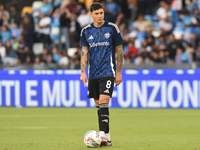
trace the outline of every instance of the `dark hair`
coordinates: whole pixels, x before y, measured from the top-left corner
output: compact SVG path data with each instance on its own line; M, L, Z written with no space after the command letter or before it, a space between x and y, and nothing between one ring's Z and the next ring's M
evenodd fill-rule
M90 12L92 12L99 9L103 9L103 5L102 4L98 2L94 2L90 7Z
M14 4L9 7L11 7L15 8L17 11L17 6L18 5Z

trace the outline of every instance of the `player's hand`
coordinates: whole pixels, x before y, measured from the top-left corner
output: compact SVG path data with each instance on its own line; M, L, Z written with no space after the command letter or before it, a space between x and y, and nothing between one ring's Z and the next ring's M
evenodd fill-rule
M121 72L117 72L116 74L115 81L116 86L118 86L122 81L122 76Z
M84 84L84 88L86 85L87 81L87 77L86 73L81 73L80 81L81 80Z

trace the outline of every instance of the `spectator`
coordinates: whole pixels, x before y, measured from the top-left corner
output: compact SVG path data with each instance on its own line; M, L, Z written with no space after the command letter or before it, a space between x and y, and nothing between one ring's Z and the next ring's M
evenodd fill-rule
M112 0L106 0L105 9L105 14L106 12L105 16L106 20L110 21L114 23L116 20L118 15L120 14L121 10L120 6L119 6Z
M60 54L60 59L58 63L60 67L64 69L65 67L65 69L69 67L69 59L66 54L65 52L67 51L62 51Z
M188 11L185 11L182 18L182 23L183 21L184 26L191 26L192 24L192 17Z
M60 27L59 40L59 50L61 51L63 49L62 44L62 38L64 34L65 40L65 48L67 51L70 47L70 44L69 31L71 21L70 18L71 14L70 11L64 8L61 9L60 23Z
M183 9L183 5L182 0L172 0L171 4L171 8L176 11L181 11Z
M33 52L32 53L32 48L34 41L35 34L34 31L34 25L32 17L27 14L26 14L22 21L22 25L21 32L23 36L25 42L29 49L29 53L32 54Z
M134 26L134 28L139 31L142 31L143 32L147 30L147 26L148 28L151 24L150 21L145 20L144 16L141 14L137 17L139 18L135 21Z
M51 27L60 27L60 20L61 10L62 9L58 8L53 12L52 17L53 17L52 20Z
M164 51L166 53L167 47L166 43L165 38L164 36L160 36L160 37L156 39L155 44L155 49L158 51ZM167 54L165 54L165 55L166 55Z
M131 10L130 10L128 5L127 0L118 0L118 4L121 8L122 15L123 13L124 15L126 19L126 20L130 19L131 15Z
M45 65L41 60L41 56L36 56L35 59L33 66L34 69L43 69Z
M154 40L153 42L152 38L148 37L148 39L144 39L142 45L143 46L145 46L147 51L151 53L152 50L153 52L154 48Z
M176 51L179 46L180 48L180 43L177 42L173 34L170 34L169 37L169 44L167 44L167 53L166 53L170 60L171 61L169 62L173 64L174 62L175 56L177 52Z
M190 34L190 38L188 42L190 45L191 43L191 48L192 46L195 50L199 44L199 37L196 36L196 33L192 32Z
M188 58L188 62L191 63L194 61L195 53L195 49L191 47L192 46L188 43L183 44L185 45L184 50L185 48L185 52L184 52Z
M2 35L0 35L2 38L2 44L5 45L6 41L10 40L11 38L11 33L8 27L7 26L4 26L3 25L2 30L0 34Z
M119 25L119 28L121 36L124 37L128 32L128 28L127 30L126 26L127 28L126 23L123 23Z
M199 21L200 23L200 16L199 9L194 9L192 16L192 25L197 26L199 26L200 25Z
M138 49L136 48L135 47L133 43L131 42L129 42L128 45L127 54L126 52L125 57L127 61L127 62L131 63L129 62L134 62L135 59L138 55Z
M47 48L49 51L51 46L50 43L51 45L50 32L51 18L49 16L48 17L46 13L42 13L41 16L40 20L38 21L37 25L39 29L40 40L39 41L43 43L45 48Z
M10 56L16 52L20 44L17 38L21 35L23 37L25 47L28 47L29 52L27 53L25 62L38 62L38 58L43 62L48 64L47 67L52 68L56 68L62 56L59 52L65 50L66 54L69 47L74 47L79 44L79 40L80 30L88 24L90 23L90 16L86 13L87 7L85 4L98 1L107 7L105 14L105 19L109 21L116 19L115 23L119 28L124 41L124 52L128 54L129 48L129 43L131 42L137 50L138 54L136 58L133 50L129 55L125 63L145 64L164 63L175 63L176 50L179 46L188 59L186 63L198 63L199 55L198 49L200 34L200 15L198 7L200 0L188 0L182 1L182 7L180 1L181 0L136 0L132 1L126 0L93 0L85 1L81 0L77 2L73 0L43 0L44 5L40 9L41 15L37 15L32 18L32 14L27 14L23 15L23 18L20 18L20 11L16 9L17 4L10 7L10 15L3 5L0 6L0 41L4 47L7 45L11 45L12 50L6 53L4 60L9 60ZM33 55L32 46L34 42L43 42L45 47L42 55L36 56ZM72 69L80 68L79 51L69 60L70 66ZM137 16L137 20L135 20L135 14L142 14ZM158 2L160 2L160 7L157 7ZM135 9L137 4L139 6L137 10ZM54 45L57 49L55 53ZM12 57L16 60L16 56ZM150 15L155 14L155 17ZM154 4L150 6L149 3ZM179 5L173 5L177 3ZM51 40L49 37L51 34ZM7 46L7 50L10 48Z
M10 16L9 17L9 13L6 9L5 11L5 6L2 4L0 4L0 27L2 24L3 20L3 16L5 16L5 19L8 20Z
M55 46L52 50L53 61L57 63L59 63L60 59L60 55L58 50Z
M70 27L70 37L71 41L70 39L71 44L69 45L73 45L71 46L76 47L77 46L79 41L80 41L80 36L81 28L79 22L77 20L77 15L74 13L72 13Z
M20 36L18 41L18 45L16 49L16 52L18 56L18 62L21 63L26 63L27 62L27 58L29 49L27 45L26 45L24 40L22 36Z
M200 9L200 0L196 0L196 5L195 3L196 6L194 7L198 7L196 8Z
M121 36L123 37L128 34L129 31L127 27L128 26L128 22L125 18L124 14L122 13L120 13L117 18L115 22L115 23L119 28Z
M159 51L158 54L158 62L161 63L166 63L167 62L167 58L164 52L165 51Z
M18 43L17 43L15 38L13 36L10 41L12 49L15 50L16 50L17 46ZM18 40L17 39L17 41L18 41Z
M153 12L152 13L153 7L152 9L154 1L155 0L138 0L138 15L143 14L143 15L148 14L152 14Z
M16 5L11 5L10 10L10 15L9 22L12 26L15 22L18 26L20 23L20 13L17 9Z
M188 57L187 56L179 46L176 50L175 61L176 64L182 64L188 62Z
M3 57L4 59L6 55L6 49L0 41L0 64L2 64Z
M71 60L70 58L70 69L80 69L80 60L72 58Z
M61 2L64 0L54 0L53 3L54 10L58 8L59 6L60 8Z
M198 62L198 68L200 64L200 44L197 48L197 50L195 52L195 57L196 55L195 60L197 64Z
M91 18L87 13L85 9L83 9L82 8L81 13L77 18L77 20L81 27L82 28L90 23L91 23Z
M170 32L175 24L178 20L179 19L178 17L178 13L170 8L170 6L167 2L163 1L161 1L160 4L161 7L158 10L156 14L157 14L158 19L160 28L167 32Z
M138 56L137 59L136 57L134 63L137 65L143 64L144 62L144 58L143 60L142 56Z
M10 25L7 19L5 14L2 15L1 25L3 26L7 26L9 29Z
M159 21L169 21L170 18L172 14L168 12L168 6L166 5L168 5L165 1L161 0L163 1L160 1L160 6L157 11L156 13L156 17L157 16Z
M3 64L6 65L16 65L18 62L15 50L14 51L11 45L10 41L6 41L5 47L6 49L6 56L3 60Z
M60 26L60 20L61 10L62 9L58 8L53 12L51 24L51 31L50 36L52 43L51 42L52 46L52 47L57 46L58 46L59 42L59 38Z
M19 36L21 36L21 32L19 28L18 29L18 25L19 24L15 23L11 26L11 29L10 27L12 37L14 37L16 41L17 39L18 41Z
M160 60L159 59L158 52L157 52L153 50L152 52L151 50L150 56L151 60L155 63L159 63Z
M45 63L49 62L48 61L48 49L44 48L43 52L41 56L41 61Z
M195 7L195 3L194 0L187 0L185 1L186 5L186 10L190 12L191 14L192 12L193 11Z
M6 57L16 58L17 56L16 55L16 51L13 49L10 41L6 41L5 47L6 49Z
M76 5L73 0L68 0L68 3L63 7L66 9L71 13L77 13Z
M128 24L127 23L126 21L123 13L119 13L119 15L118 15L116 20L115 23L118 27L119 26L124 23Z
M140 55L144 61L145 60L147 60L145 59L150 57L150 53L148 52L147 51L145 46L144 45L141 49L141 51Z
M154 63L154 61L152 61L151 57L147 57L144 62L145 64L149 65L153 65Z
M80 69L80 55L78 51L76 52L75 52L74 56L71 60L70 58L70 69ZM78 49L77 48L77 50L78 50Z
M51 16L51 15L53 11L53 5L52 4L47 1L49 0L43 0L43 4L40 9L40 13L42 14L46 14L47 16Z
M151 39L152 44L154 44L155 40L155 38L153 34L152 35L152 30L151 26L148 26L146 29L146 33L145 38L146 40Z
M53 62L53 58L51 54L48 54L47 57L47 67L50 69L56 68L56 64L54 60Z

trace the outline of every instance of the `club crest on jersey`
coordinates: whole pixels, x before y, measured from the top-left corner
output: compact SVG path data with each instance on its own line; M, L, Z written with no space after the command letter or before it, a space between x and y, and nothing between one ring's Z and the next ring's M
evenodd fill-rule
M110 37L110 33L105 33L104 37L105 35L105 38L109 39L108 38Z

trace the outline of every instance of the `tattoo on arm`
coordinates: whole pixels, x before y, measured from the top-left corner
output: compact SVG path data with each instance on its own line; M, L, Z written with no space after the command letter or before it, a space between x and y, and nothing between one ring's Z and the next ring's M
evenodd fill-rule
M122 71L122 67L124 54L123 49L123 45L122 44L118 46L116 46L117 60L117 72L121 72Z
M82 47L81 58L81 73L84 73L87 65L88 59L88 47L84 46Z

